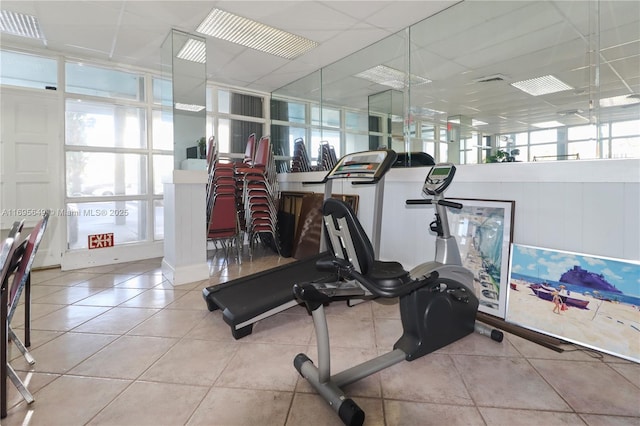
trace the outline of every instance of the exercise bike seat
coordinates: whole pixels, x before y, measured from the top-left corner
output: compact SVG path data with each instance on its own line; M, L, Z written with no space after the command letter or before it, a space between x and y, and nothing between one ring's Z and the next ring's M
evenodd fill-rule
M393 261L379 261L374 261L370 272L367 277L378 286L383 289L392 291L406 284L410 279L409 274L400 263Z
M359 265L359 273L355 273L354 277L359 281L358 274L367 281L362 283L375 295L381 297L395 297L403 294L402 288L412 281L409 274L400 263L392 261L383 261L375 260L373 246L353 211L349 205L337 199L330 198L325 201L323 207L323 215L325 219L325 231L329 234L327 239L330 243L333 253L342 252L343 259L351 259ZM343 237L335 239L330 236L332 232L341 233L340 227L346 225L348 229L348 238ZM341 247L333 247L335 241L342 241ZM349 253L349 244L354 248L355 256ZM327 228L333 226L333 231ZM369 285L375 286L372 290ZM344 242L349 239L349 243Z

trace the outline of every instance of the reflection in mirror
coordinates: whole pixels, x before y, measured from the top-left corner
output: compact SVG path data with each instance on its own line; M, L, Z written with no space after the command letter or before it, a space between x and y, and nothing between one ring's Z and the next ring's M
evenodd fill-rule
M404 151L404 101L404 96L403 92L391 89L368 96L369 131L371 132L369 138L370 142L369 149L388 148L400 152Z
M342 138L337 135L332 138L326 138L326 130L322 136L333 145L338 155L378 148L385 146L400 152L404 151L403 135L404 111L403 93L406 88L405 75L406 63L405 59L406 43L406 35L403 31L387 37L322 69L322 100L323 108L344 109L344 123L340 123Z
M403 133L407 150L427 152L438 160L464 164L500 161L544 161L638 157L640 141L640 1L573 1L491 1L461 2L410 27L407 32L396 33L321 70L321 110L343 111L344 121L333 127L323 124L314 131L326 140L328 135L341 146L335 149L343 154L363 150L369 143L369 137L383 137L368 110L369 96L392 89L405 93L404 122L408 124ZM283 102L287 97L296 98L300 106L319 101L293 84L277 91ZM397 132L390 128L386 138Z
M291 83L272 93L271 102L271 137L274 155L293 156L294 152L294 143L298 138L303 141L307 153L311 154L310 145L313 131L317 130L320 117L318 108L321 102L321 71L319 70ZM311 122L312 108L314 108L315 120L316 125L312 127Z
M199 141L206 137L206 40L202 37L172 29L162 47L163 69L163 79L170 79L172 92L170 97L162 93L163 105L167 99L171 99L169 105L173 121L174 169L186 169L192 167L187 159L197 159L201 156L198 147Z

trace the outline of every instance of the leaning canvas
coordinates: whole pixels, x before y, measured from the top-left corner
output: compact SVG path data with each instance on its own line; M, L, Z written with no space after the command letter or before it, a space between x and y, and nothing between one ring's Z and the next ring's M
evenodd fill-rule
M511 251L510 284L508 295L507 321L562 339L640 363L640 262L628 261L514 244Z
M452 208L448 208L449 221L451 234L455 237L460 251L463 266L472 271L474 278L474 289L479 300L479 311L505 319L508 279L509 248L513 238L515 201L453 198L449 200L462 203L464 207L460 210Z

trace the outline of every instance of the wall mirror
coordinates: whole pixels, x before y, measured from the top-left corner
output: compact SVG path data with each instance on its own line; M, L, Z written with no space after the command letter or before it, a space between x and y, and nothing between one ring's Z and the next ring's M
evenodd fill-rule
M640 3L623 1L465 1L457 4L318 71L321 86L314 96L296 90L295 82L275 92L273 96L288 94L302 103L315 104L322 113L316 127L306 135L313 140L312 132L335 145L342 155L369 147L371 135L389 137L395 132L391 127L375 125L375 117L367 112L370 96L392 89L403 93L403 125L404 144L394 144L393 149L428 152L438 160L464 164L490 162L498 151L506 152L516 161L541 161L637 157L640 135ZM316 155L310 146L310 157Z
M163 94L162 99L171 99L168 106L168 111L173 115L174 169L185 169L190 168L186 159L196 159L200 156L198 146L200 140L207 137L206 132L206 40L202 37L176 30L172 30L163 44L162 48L163 78L172 82L170 97Z

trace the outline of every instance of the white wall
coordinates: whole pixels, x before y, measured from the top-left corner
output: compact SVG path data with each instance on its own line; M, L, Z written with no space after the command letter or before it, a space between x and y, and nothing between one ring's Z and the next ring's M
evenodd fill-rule
M484 164L458 166L454 181L446 193L447 197L510 200L515 200L514 243L629 260L640 260L640 159ZM405 207L405 199L420 198L422 185L429 167L403 169L393 169L386 175L381 246L381 260L398 260L408 269L425 261L433 259L435 235L430 232L428 225L433 219L433 207ZM335 182L333 193L360 194L359 216L366 232L371 232L373 190ZM303 186L302 181L322 179L324 172L280 175L281 190L297 190L323 192L323 185Z

